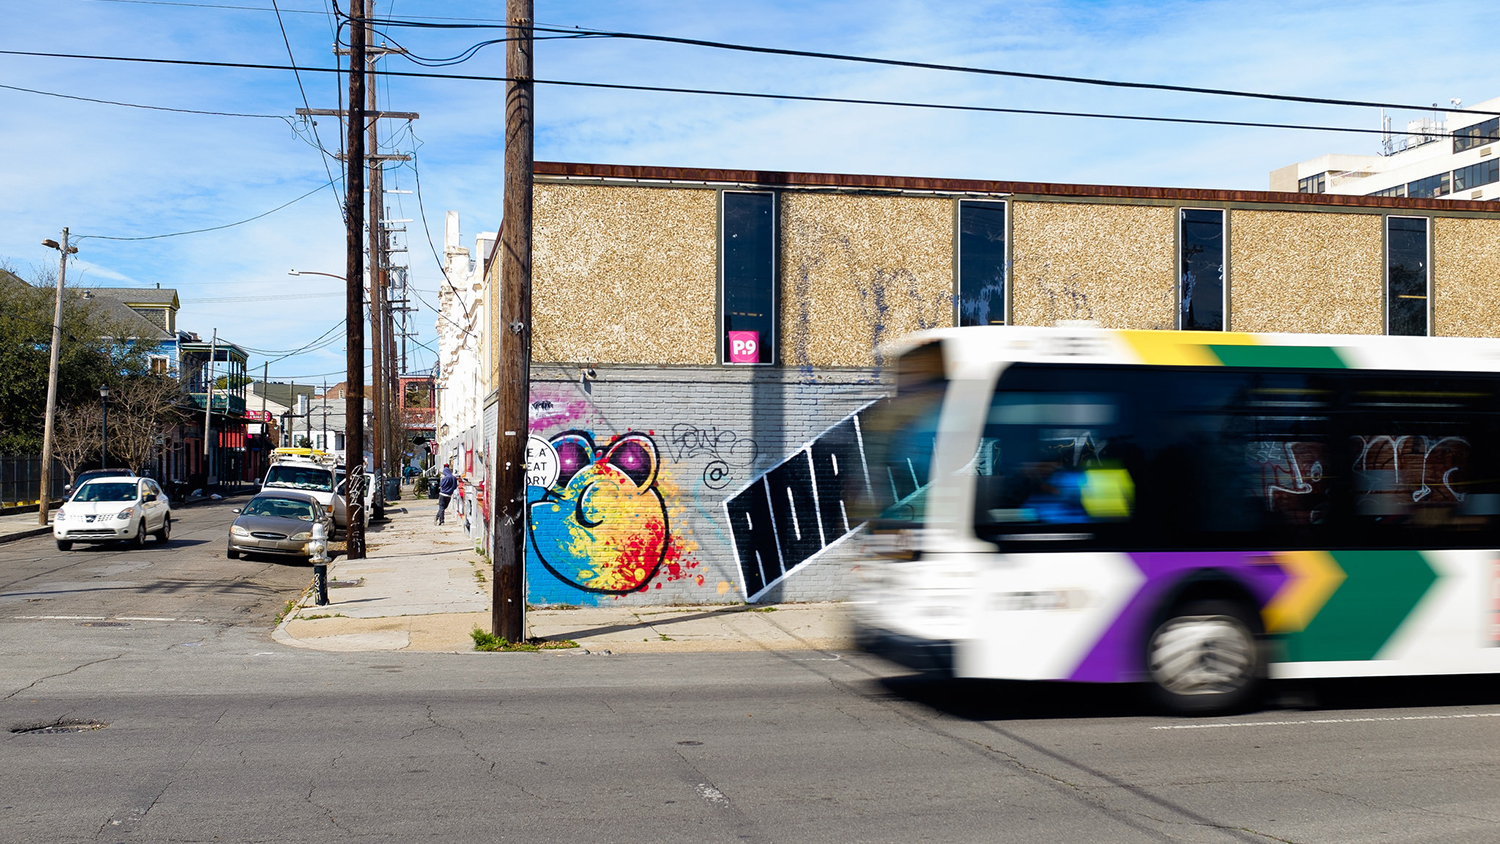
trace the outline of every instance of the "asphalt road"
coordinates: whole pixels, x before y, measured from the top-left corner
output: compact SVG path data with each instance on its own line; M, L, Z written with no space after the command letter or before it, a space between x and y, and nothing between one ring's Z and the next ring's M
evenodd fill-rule
M179 535L204 542L163 553L97 551L98 580L36 539L0 550L0 556L0 800L0 842L118 841L911 842L1455 842L1500 840L1500 685L1491 680L1340 683L1290 688L1263 711L1226 718L1183 720L1144 712L1128 689L1006 683L960 684L919 681L864 655L811 652L655 655L324 653L282 648L268 639L271 616L306 580L306 569L223 560L211 510L202 510ZM116 627L45 616L84 614L88 610L175 621L116 621ZM14 731L61 723L98 726L74 732ZM110 583L105 598L65 583ZM67 611L14 601L28 591ZM150 588L158 577L177 582L171 590Z

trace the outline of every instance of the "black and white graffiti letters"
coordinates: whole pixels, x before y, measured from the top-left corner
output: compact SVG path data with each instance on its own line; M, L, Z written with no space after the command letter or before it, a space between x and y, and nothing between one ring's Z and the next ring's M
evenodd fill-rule
M814 557L859 527L848 515L851 496L869 493L869 483L861 434L861 409L827 430L724 502L746 598L751 602L802 563Z
M760 452L755 440L740 435L734 431L713 426L702 428L690 423L678 423L673 426L668 439L668 447L677 461L700 457L710 458L702 476L705 486L715 490L722 489L732 481L732 466L751 466Z

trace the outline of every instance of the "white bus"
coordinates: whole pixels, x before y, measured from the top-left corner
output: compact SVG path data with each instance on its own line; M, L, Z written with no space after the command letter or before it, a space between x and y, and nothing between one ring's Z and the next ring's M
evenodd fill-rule
M1263 679L1482 673L1500 669L1500 342L1490 340L987 327L936 331L917 336L899 354L896 391L864 423L872 502L862 598L855 606L859 643L902 664L961 677L1147 683L1162 705L1177 711L1220 711L1249 704Z

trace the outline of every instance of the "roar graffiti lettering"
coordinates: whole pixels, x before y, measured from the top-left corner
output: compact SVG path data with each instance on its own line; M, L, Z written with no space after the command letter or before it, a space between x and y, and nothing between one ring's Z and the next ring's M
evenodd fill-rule
M534 557L563 582L588 592L619 595L646 589L663 566L676 578L683 566L681 543L674 542L668 523L668 510L657 484L660 459L655 442L645 434L629 433L615 439L601 452L587 432L568 431L549 440L558 454L559 476L550 488L528 487L528 534Z

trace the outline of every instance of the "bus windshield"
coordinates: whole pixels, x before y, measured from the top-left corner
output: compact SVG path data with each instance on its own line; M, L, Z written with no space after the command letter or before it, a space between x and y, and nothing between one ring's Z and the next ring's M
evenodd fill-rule
M897 394L876 404L864 420L864 434L870 463L871 501L862 503L866 510L861 516L874 520L878 528L920 523L924 519L926 498L938 422L947 386L940 345L935 343L914 349L897 362Z

